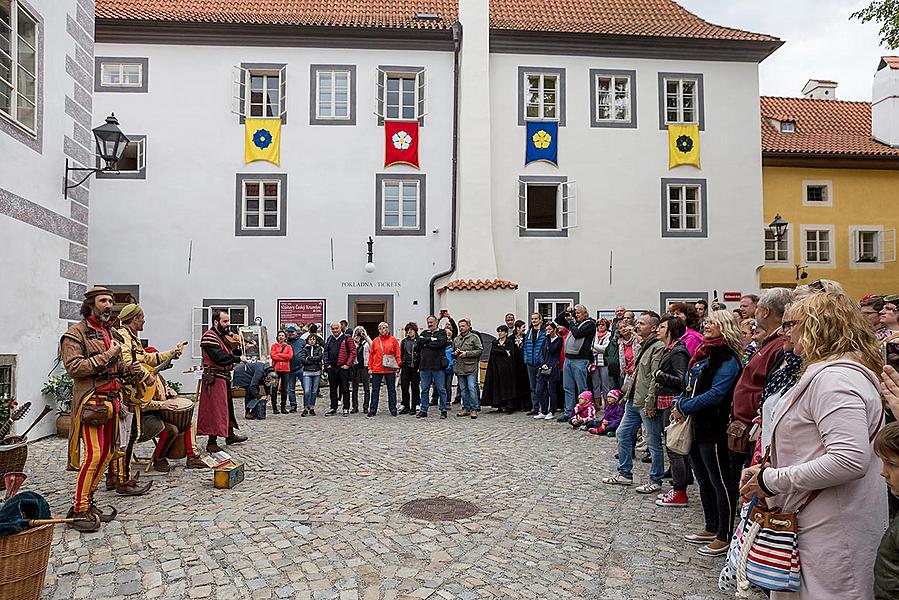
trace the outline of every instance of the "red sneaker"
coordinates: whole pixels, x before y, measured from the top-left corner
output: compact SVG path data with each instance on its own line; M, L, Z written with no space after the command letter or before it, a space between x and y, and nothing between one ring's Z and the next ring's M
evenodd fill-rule
M671 490L655 501L658 506L669 507L686 507L688 504L688 500L686 492L672 489Z

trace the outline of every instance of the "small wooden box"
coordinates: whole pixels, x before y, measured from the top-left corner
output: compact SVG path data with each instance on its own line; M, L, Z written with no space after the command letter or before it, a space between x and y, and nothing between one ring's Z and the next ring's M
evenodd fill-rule
M244 479L244 464L232 462L221 466L214 469L214 487L220 489L230 489L241 483Z

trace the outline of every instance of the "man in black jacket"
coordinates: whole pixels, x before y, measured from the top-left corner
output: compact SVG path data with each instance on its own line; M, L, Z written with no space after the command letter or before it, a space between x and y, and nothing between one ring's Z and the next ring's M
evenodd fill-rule
M432 315L427 318L428 329L422 332L419 336L417 344L420 352L420 367L421 393L419 411L416 417L421 418L427 417L429 402L429 394L431 383L435 386L439 395L439 407L442 419L447 418L447 391L445 385L447 360L445 350L448 344L446 332L438 327L438 319Z
M578 394L583 391L588 390L587 383L587 368L593 358L592 351L592 343L596 333L596 321L590 318L584 305L579 304L568 309L556 316L555 322L570 331L565 340L565 361L563 371L563 386L565 393L565 409L563 415L558 418L558 422L567 422L572 415Z

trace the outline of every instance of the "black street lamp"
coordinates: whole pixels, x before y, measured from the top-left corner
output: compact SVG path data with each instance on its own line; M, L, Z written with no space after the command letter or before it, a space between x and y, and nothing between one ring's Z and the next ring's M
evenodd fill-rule
M776 242L779 242L783 240L787 230L789 223L778 213L773 221L768 226L768 228L772 233Z
M367 242L367 262L364 267L364 270L368 273L373 273L375 270L375 265L373 261L373 240L370 235Z
M69 160L66 158L66 167L64 179L64 196L67 200L68 190L79 186L83 183L92 175L102 171L112 173L117 173L117 163L121 158L130 140L126 137L118 127L119 123L113 112L106 120L105 124L97 127L92 130L95 138L97 153L106 164L103 169L95 168L77 168L69 167ZM69 184L69 173L76 172L86 172L85 176L77 183Z

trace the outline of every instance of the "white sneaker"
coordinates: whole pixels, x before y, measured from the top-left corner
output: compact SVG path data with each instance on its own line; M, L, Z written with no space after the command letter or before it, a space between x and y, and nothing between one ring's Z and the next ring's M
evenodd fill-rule
M536 419L545 419L547 415L546 414L538 413L533 417L536 421Z
M546 420L554 420L555 418L554 414L550 413L547 413L543 418Z

